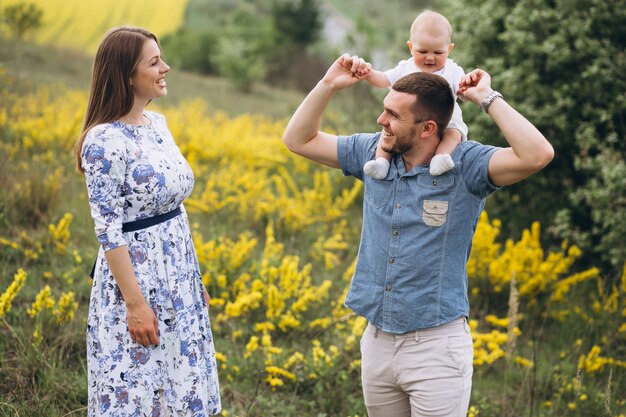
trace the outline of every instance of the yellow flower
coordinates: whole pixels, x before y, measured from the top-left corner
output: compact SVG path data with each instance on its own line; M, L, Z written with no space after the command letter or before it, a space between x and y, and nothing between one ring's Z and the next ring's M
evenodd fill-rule
M74 292L69 292L67 293L63 293L59 298L57 302L57 307L53 313L56 318L57 324L61 325L62 324L73 320L75 311L78 307L78 303L74 299Z
M284 384L284 383L280 378L268 376L266 380L272 387L283 386Z
M527 359L517 356L514 359L516 363L517 363L524 367L531 367L534 365L533 362Z
M246 359L251 356L251 354L255 352L259 346L258 341L259 340L257 336L252 336L249 341L246 345L246 353L244 353L244 358L247 358Z
M281 376L291 380L294 381L296 380L296 375L282 368L275 366L267 366L266 369L266 373L267 371L269 375L276 376Z
M227 356L221 353L216 351L215 354L216 360L225 363L227 360Z
M479 415L479 411L477 407L475 406L471 406L468 410L467 417L476 417Z
M12 282L4 293L0 297L0 318L4 317L6 313L10 311L12 302L23 286L27 276L24 270L20 268L16 273L13 278Z
M27 309L27 314L33 319L41 310L46 309L51 309L54 307L55 303L54 299L51 295L51 289L47 284L38 294L34 302L32 303L31 308Z

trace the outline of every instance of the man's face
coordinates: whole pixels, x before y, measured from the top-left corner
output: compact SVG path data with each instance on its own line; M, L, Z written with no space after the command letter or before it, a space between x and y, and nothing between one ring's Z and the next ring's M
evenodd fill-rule
M449 42L449 37L445 32L441 32L434 34L426 30L422 31L417 30L411 37L407 44L409 48L415 64L422 72L433 73L443 68L450 52L455 45Z
M384 110L377 120L377 123L383 127L381 138L381 146L384 151L394 154L402 155L408 152L413 148L414 140L416 137L418 123L416 123L414 115L411 109L416 99L415 95L396 91L392 89L388 94L384 100Z

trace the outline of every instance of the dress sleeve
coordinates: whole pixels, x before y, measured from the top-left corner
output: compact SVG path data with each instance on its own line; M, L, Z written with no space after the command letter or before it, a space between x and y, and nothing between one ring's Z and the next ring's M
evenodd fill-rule
M124 219L124 213L125 195L124 188L127 160L127 155L124 136L120 131L110 127L96 126L90 130L85 139L82 150L82 166L84 171L91 214L95 224L95 233L99 242L105 251L127 244L122 232L122 226Z

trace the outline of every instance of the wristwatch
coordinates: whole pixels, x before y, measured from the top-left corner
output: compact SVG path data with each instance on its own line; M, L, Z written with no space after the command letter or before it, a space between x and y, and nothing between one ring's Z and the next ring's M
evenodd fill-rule
M493 90L495 91L493 91L487 95L480 105L482 111L486 113L487 113L489 107L496 98L503 98L502 94L500 92Z

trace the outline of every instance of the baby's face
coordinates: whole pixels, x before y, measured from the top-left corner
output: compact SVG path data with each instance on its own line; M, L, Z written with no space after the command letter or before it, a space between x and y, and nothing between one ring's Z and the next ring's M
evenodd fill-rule
M449 40L449 36L443 33L437 34L433 34L426 31L417 31L411 35L411 39L407 43L416 66L423 72L432 73L443 68L448 57L454 46Z

